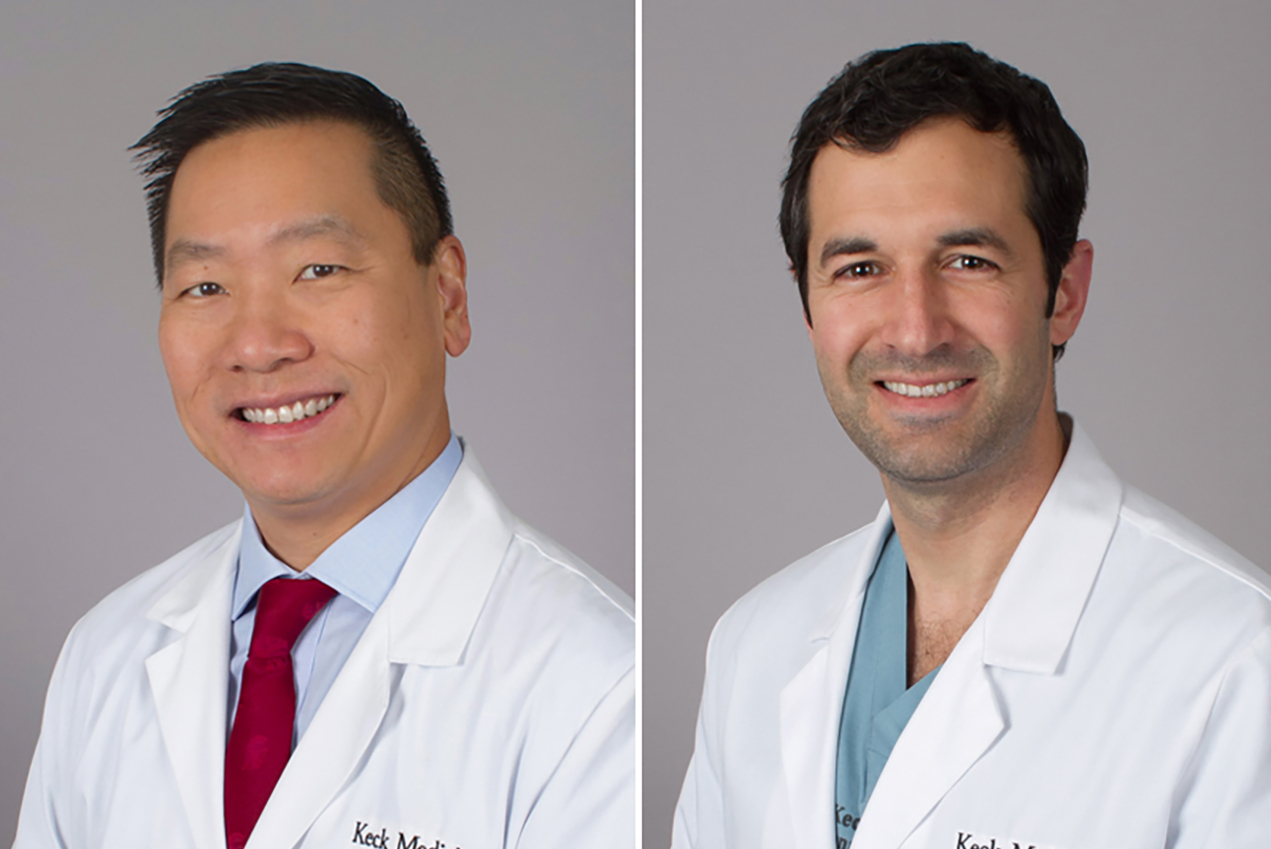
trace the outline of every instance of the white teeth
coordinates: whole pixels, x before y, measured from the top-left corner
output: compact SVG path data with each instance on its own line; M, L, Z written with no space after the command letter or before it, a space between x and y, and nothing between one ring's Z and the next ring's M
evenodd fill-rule
M292 405L278 408L242 408L242 416L246 421L270 425L278 423L287 423L300 421L324 411L334 403L336 395L330 395L320 398L312 398L304 402L298 401Z
M938 397L964 385L969 381L966 379L961 379L932 384L918 385L894 381L884 381L883 385L891 392L913 398L924 397Z

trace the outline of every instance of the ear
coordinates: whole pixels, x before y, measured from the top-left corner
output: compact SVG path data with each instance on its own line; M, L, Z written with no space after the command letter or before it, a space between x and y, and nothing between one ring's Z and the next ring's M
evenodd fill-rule
M1069 260L1064 267L1056 293L1053 313L1049 320L1051 345L1065 344L1075 333L1085 309L1092 272L1093 245L1085 239L1076 242Z
M457 237L450 235L440 240L434 252L431 270L435 279L441 306L445 349L452 356L457 357L465 351L470 341L471 333L467 305L466 280L466 256L461 243Z

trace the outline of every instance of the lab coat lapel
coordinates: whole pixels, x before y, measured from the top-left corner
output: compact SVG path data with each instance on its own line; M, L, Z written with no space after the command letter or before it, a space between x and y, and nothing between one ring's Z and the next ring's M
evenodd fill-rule
M494 494L470 449L466 449L461 465L413 547L392 590L367 627L323 701L275 787L245 849L278 849L295 846L350 778L376 736L393 694L395 663L450 667L462 663L463 652L512 538L512 520Z
M809 639L820 647L783 689L780 696L782 772L791 819L790 826L794 849L831 849L836 845L835 824L835 776L840 717L865 588L891 525L890 512L885 504L872 528L863 552L838 598L832 599L815 622Z
M853 849L894 849L899 845L1000 735L1005 725L983 662L983 625L978 619L949 657L897 742L870 798L852 845Z
M154 700L158 723L174 772L176 783L196 846L200 849L224 849L223 786L229 656L231 596L242 523L199 564L190 569L148 612L148 617L178 632L178 638L146 659L147 673Z

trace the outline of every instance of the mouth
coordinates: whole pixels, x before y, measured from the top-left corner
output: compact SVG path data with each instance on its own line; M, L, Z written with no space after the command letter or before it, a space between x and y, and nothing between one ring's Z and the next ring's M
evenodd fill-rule
M238 407L233 412L231 416L245 422L267 425L285 424L302 421L320 415L337 402L342 395L337 393L320 396L315 396L298 400L291 404L275 407Z
M881 380L877 383L891 393L912 398L929 398L943 396L969 383L971 379L956 379L947 381L920 385L897 381Z

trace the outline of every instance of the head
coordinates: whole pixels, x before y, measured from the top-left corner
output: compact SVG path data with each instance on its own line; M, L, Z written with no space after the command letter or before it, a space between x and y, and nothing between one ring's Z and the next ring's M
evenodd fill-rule
M1075 240L1085 188L1085 159L1080 140L1066 127L1045 87L963 45L918 45L869 56L850 67L809 106L795 138L782 208L782 226L824 389L840 424L886 479L909 487L964 492L963 482L995 482L1057 467L1063 441L1054 399L1054 358L1075 332L1086 302L1092 259L1090 243Z
M427 265L439 240L454 232L444 181L422 136L398 102L358 75L295 63L261 63L250 68L222 73L184 89L159 115L160 121L132 147L147 178L146 191L154 265L159 284L163 278L168 210L174 177L188 153L203 144L243 130L325 120L350 124L361 129L374 145L373 178L382 202L400 215L409 227L415 259Z
M847 65L805 110L791 143L790 164L784 180L779 228L808 319L807 275L809 233L808 188L814 160L826 145L875 153L890 151L904 134L933 117L956 117L982 133L1005 133L1022 157L1027 177L1021 202L1040 240L1049 292L1046 315L1050 316L1062 272L1076 243L1087 190L1087 160L1083 143L1065 121L1047 85L962 43L933 43L872 52ZM1063 354L1062 344L1055 348L1056 359Z
M439 174L423 143L398 104L358 77L303 66L269 65L226 74L189 89L161 114L161 122L139 144L147 161L156 264L161 286L160 347L181 422L197 449L242 489L263 531L270 520L307 519L342 533L405 485L443 449L450 433L444 390L446 355L458 356L468 344L465 255L453 233Z

